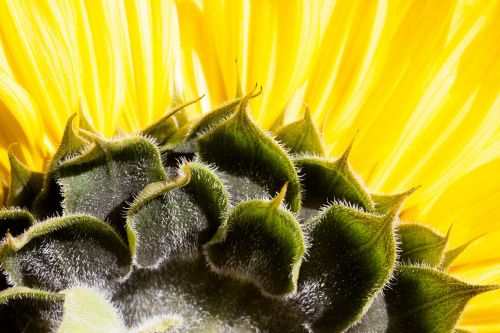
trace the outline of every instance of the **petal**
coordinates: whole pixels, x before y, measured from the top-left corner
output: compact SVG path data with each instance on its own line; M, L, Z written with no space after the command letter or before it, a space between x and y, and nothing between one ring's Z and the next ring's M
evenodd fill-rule
M333 142L333 138L339 135L339 131L352 122L349 118L354 118L363 102L366 94L374 88L374 83L381 66L384 62L388 39L394 31L391 23L399 14L384 1L365 3L361 2L355 3L348 1L337 1L334 7L318 51L317 62L314 66L304 99L315 113L315 119L323 124L322 128L329 143Z
M127 101L126 112L136 116L142 128L163 116L172 100L171 95L171 88L175 80L174 69L179 57L179 38L177 12L173 1L167 0L150 2L135 0L137 1L126 1L125 5L128 45L129 56L127 66L129 85L125 93L131 98Z
M98 1L77 1L75 5L75 11L78 19L77 36L80 66L82 75L81 82L82 95L81 99L82 111L93 127L103 134L108 136L113 135L122 112L125 99L126 76L124 70L128 52L124 32L126 20L123 6L121 2Z
M452 235L447 248L454 248L484 234L489 238L488 234L500 230L500 211L497 206L500 201L500 184L499 179L500 157L472 171L447 187L443 194L439 196L424 218L424 222L433 226L444 232L453 223ZM486 258L494 248L500 249L497 242L481 242L482 253L476 252L476 258ZM472 244L459 258L466 255L478 245ZM403 212L403 218L413 213L409 212Z
M199 57L203 71L206 76L207 88L214 105L235 96L237 77L233 63L237 58L243 90L248 90L257 83L263 86L264 92L261 98L252 101L252 110L264 127L269 127L280 114L287 102L310 74L310 63L315 53L322 26L313 19L320 16L321 2L313 2L301 0L284 2L254 1L235 2L207 1L198 6L193 3L179 2L182 48L194 49Z
M179 16L180 41L182 58L182 64L177 64L178 68L182 68L186 71L183 79L185 95L190 96L206 94L208 95L201 101L209 104L204 106L205 111L210 110L211 105L217 105L219 102L227 99L224 89L222 75L219 65L212 35L207 30L206 24L203 20L203 13L200 6L191 1L179 1L176 3ZM203 52L201 58L198 52Z
M352 165L367 179L368 185L374 191L402 191L416 185L423 185L422 189L410 198L406 207L415 206L415 215L424 215L447 185L477 167L499 156L500 100L500 46L498 33L500 18L500 4L488 1L466 2L391 2L385 5L382 1L370 7L359 9L349 3L337 2L322 46L323 56L313 72L322 74L311 78L304 98L314 112L316 121L322 121L327 143L331 146L333 155L340 155L356 131L360 130L351 158Z
M76 110L78 95L77 79L78 75L78 67L74 60L75 51L71 44L75 37L74 30L75 25L73 13L68 3L63 1L55 2L9 1L0 2L0 12L2 12L2 23L0 27L0 33L4 51L13 73L19 83L33 98L47 117L43 119L43 123L46 128L45 132L53 143L58 141L63 130L65 119Z
M495 219L487 219L483 224L483 220L480 221L478 229L493 229L490 231L486 231L470 244L467 247L453 262L452 268L461 266L462 265L481 263L488 262L493 259L497 258L500 252L500 247L498 244L498 239L500 239L500 228L498 224L498 217ZM453 228L451 240L450 244L459 246L457 239L461 236L461 238L475 239L471 236L481 231L474 231L475 228L469 228L469 233L466 231L461 232L457 228ZM489 221L497 222L493 225L489 226ZM449 246L447 247L450 249L453 247ZM466 242L462 242L463 245Z
M485 260L477 260L476 262L461 264L454 264L449 270L451 274L458 278L472 283L481 284L500 284L500 259L497 252L497 257L491 259Z
M9 163L6 151L9 146L14 143L19 143L19 148L15 150L22 153L18 157L31 168L39 168L43 165L44 151L47 148L42 146L39 141L44 135L43 121L37 105L25 89L21 86L11 77L0 69L0 112L2 119L0 126L0 173L6 176Z

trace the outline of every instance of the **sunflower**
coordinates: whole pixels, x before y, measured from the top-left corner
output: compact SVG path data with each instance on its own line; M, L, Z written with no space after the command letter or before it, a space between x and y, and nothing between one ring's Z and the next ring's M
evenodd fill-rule
M9 181L9 149L32 170L44 171L59 144L68 118L76 113L89 129L108 137L120 132L137 132L163 117L169 106L203 95L199 103L191 105L187 114L193 118L252 88L256 82L263 88L262 95L249 101L253 116L265 129L274 129L303 117L306 107L313 122L323 133L328 156L340 156L355 135L355 141L349 159L372 193L403 192L414 186L422 185L405 203L401 213L401 222L424 223L445 235L452 224L447 250L468 245L447 270L453 277L475 284L499 284L500 278L500 50L500 2L484 0L468 1L308 1L304 0L192 1L48 1L6 0L0 3L0 173L4 186L0 187L0 202L4 201ZM500 291L493 291L476 297L467 305L458 327L473 331L500 332Z

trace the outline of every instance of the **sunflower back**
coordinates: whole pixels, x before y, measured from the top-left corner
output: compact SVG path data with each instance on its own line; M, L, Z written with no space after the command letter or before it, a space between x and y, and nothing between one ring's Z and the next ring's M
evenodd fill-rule
M337 161L326 158L321 136L306 109L304 119L284 126L272 135L259 128L249 115L247 102L257 95L252 93L238 98L193 121L178 116L189 103L173 108L171 112L136 136L121 136L108 140L76 126L75 117L69 119L60 147L43 174L30 171L10 152L11 182L0 218L3 242L0 246L1 269L6 278L0 297L0 316L3 326L10 331L109 332L207 331L330 332L453 332L461 312L470 298L495 287L469 285L451 277L444 271L461 249L444 252L448 237L440 235L421 225L399 224L399 211L404 201L413 191L392 195L376 195L369 192L348 163L351 144Z

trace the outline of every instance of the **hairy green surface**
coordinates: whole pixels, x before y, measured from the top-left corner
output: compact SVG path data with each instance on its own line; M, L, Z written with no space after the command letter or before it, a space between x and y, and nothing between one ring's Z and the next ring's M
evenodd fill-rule
M325 153L322 141L320 134L314 126L309 109L306 109L304 118L295 122L288 124L276 132L276 139L284 145L288 149L290 154L308 154L312 155L323 156Z
M364 311L364 306L372 300L388 281L395 264L394 215L380 216L362 212L352 208L334 204L329 207L316 218L307 223L304 227L310 239L311 245L308 252L308 259L301 267L299 282L299 296L302 292L304 297L299 297L299 301L304 303L308 315L314 323L313 328L319 332L342 331L362 316Z
M214 128L198 139L198 151L202 160L217 165L220 169L236 176L247 176L268 189L270 195L274 195L280 190L284 183L288 181L288 189L285 197L285 201L293 212L298 212L300 208L300 182L294 166L286 153L278 143L265 133L251 120L247 110L247 104L249 96L240 103L239 109L234 115Z
M348 205L356 205L365 210L369 211L373 210L373 203L372 199L362 184L352 171L347 161L348 148L344 156L334 162L322 158L312 157L299 157L294 160L296 167L299 168L302 179L302 185L305 193L303 206L309 209L303 217L306 219L316 215L320 209L336 201L342 201Z
M393 287L387 291L386 300L390 319L388 332L452 332L461 312L469 299L481 293L496 289L496 286L472 286L457 280L440 272L426 267L406 266L399 266L396 272L396 281Z
M406 264L426 264L432 266L438 266L441 262L443 257L443 253L448 240L448 236L443 236L423 226L415 224L405 224L400 226L398 231L402 253L400 257L400 261Z
M69 119L61 144L44 174L32 172L9 151L12 173L5 208L0 211L0 278L0 328L9 332L207 332L455 332L458 318L468 300L479 293L495 289L491 286L472 286L452 278L444 270L471 242L454 249L446 249L447 238L422 225L399 223L399 209L413 190L397 194L370 194L349 164L348 157L352 145L336 160L326 159L322 140L307 109L303 119L282 127L272 135L260 129L248 114L248 101L259 94L250 94L230 101L215 110L192 121L187 121L186 108L200 99L171 107L166 115L138 134L105 139L87 129L78 129L74 115Z
M251 281L261 288L263 292L273 295L282 295L295 291L298 272L305 249L305 245L302 231L298 223L290 212L280 207L282 198L278 197L271 201L254 200L242 203L235 207L227 219L206 247L207 258L215 271L233 276L238 279Z

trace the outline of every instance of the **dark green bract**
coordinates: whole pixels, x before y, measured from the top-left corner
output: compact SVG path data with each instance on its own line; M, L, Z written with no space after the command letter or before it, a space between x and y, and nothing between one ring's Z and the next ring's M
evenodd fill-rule
M400 224L399 210L411 191L393 195L370 194L348 163L350 145L338 160L326 159L322 139L307 110L303 119L278 129L274 136L260 129L249 115L248 101L258 95L252 93L229 102L191 122L186 121L184 108L198 99L176 107L140 134L107 139L76 126L74 116L69 120L60 146L44 174L31 171L18 160L10 148L11 176L8 196L0 213L0 230L3 240L0 246L0 269L5 277L0 294L0 328L7 332L277 332L454 332L461 312L471 297L495 288L490 286L472 286L450 277L444 270L469 244L446 251L447 238L422 225Z

